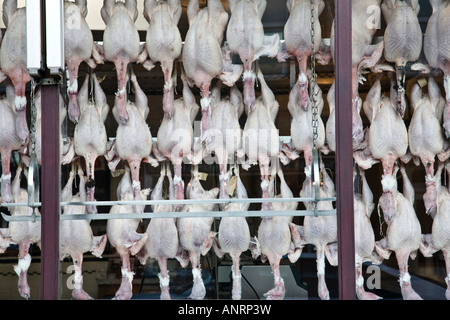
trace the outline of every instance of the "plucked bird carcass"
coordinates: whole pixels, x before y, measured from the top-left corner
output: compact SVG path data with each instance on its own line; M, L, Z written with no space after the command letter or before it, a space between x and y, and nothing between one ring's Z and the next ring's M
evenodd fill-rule
M146 264L148 258L153 258L157 260L160 270L158 275L161 291L160 300L167 300L171 299L169 289L170 278L167 263L168 259L179 258L180 249L177 226L176 225L176 218L167 217L169 218L152 218L150 221L146 231L147 239L144 245L138 255L141 264ZM174 185L170 167L166 161L161 166L161 174L152 192L151 200L164 200L164 181L167 176L169 184L169 200L174 200ZM157 204L152 206L154 213L169 212L173 212L173 205L165 204ZM185 263L181 260L180 262Z
M192 268L193 284L191 293L189 297L196 300L202 300L206 294L206 289L202 277L200 261L201 255L206 255L213 244L216 233L211 230L214 219L214 217L189 217L189 212L210 212L217 209L217 205L208 203L203 204L185 204L181 211L185 216L177 219L177 226L179 237L179 243L183 250L188 253L189 261L185 261L179 260L183 266L187 266L190 260ZM191 179L187 187L186 194L189 199L215 199L219 192L219 188L214 188L210 190L205 190L201 184L198 175L198 170L197 166L193 166L191 175Z
M16 123L16 129L19 140L22 145L28 144L29 137L29 133L26 115L27 100L26 95L26 85L31 79L27 68L26 11L25 7L17 8L17 0L5 0L3 3L3 20L7 29L3 37L0 50L0 65L1 69L0 80L4 80L7 76L11 81L15 90L14 106L17 114Z
M180 0L167 0L163 1L151 0L145 0L144 5L144 15L149 23L146 39L146 47L150 60L154 63L159 62L164 75L164 83L163 106L164 113L170 116L174 113L174 84L172 80L172 74L175 62L181 54L182 48L182 40L180 32L177 26L182 13L182 9Z
M325 125L325 140L327 146L331 152L336 152L336 121L335 114L336 110L335 103L335 81L329 89L327 96L327 100L329 108L329 116L327 121Z
M280 153L280 140L278 130L275 125L275 120L279 108L279 104L272 91L267 84L259 67L257 67L257 77L260 82L261 88L261 94L255 101L254 109L248 111L247 118L244 128L243 135L243 147L248 159L242 166L246 171L250 165L258 164L260 169L262 194L264 198L269 198L269 167L271 163L276 163L272 160L276 160ZM262 204L264 210L271 210L272 205L269 201Z
M182 166L184 159L191 161L194 141L193 132L193 123L197 114L199 109L194 96L188 84L184 74L181 77L183 81L183 97L174 101L174 113L172 117L165 114L157 133L157 144L153 146L152 150L154 155L158 161L170 160L174 167L174 175L173 179L175 191L175 198L180 200L184 199L184 182L182 178ZM173 208L177 211L181 209L181 205L177 205Z
M359 177L355 165L353 174L354 178L354 190L358 184L361 185L362 192L354 191L354 221L355 243L355 262L356 294L359 300L376 300L382 298L371 292L367 292L364 287L363 267L363 263L367 261L376 264L380 264L382 260L375 251L375 234L371 223L370 218L375 206L373 200L373 194L366 179L364 170L359 169ZM338 243L334 243L329 246L330 251L337 256Z
M420 10L419 0L410 0L406 1L400 0L384 0L381 7L385 20L387 24L384 35L384 44L385 42L384 56L387 61L395 64L395 68L397 79L397 100L395 104L397 111L403 116L405 112L406 104L405 98L406 80L406 66L408 62L415 62L419 59L422 48L423 37L419 21L417 16Z
M229 97L221 98L221 83L220 79L213 89L211 95L213 98L211 104L213 127L208 133L214 136L212 143L206 146L204 144L202 152L209 154L215 154L220 171L219 177L220 189L220 198L226 199L229 197L227 184L228 184L230 177L228 173L228 164L232 164L239 158L244 156L242 148L242 129L240 125L239 120L244 111L244 107L242 94L236 86L231 87Z
M222 216L220 222L216 240L213 244L213 248L217 256L221 259L227 252L232 260L232 265L231 269L232 275L232 300L241 300L241 275L239 266L241 254L249 249L254 245L251 241L249 226L245 216ZM247 192L243 184L239 174L239 167L234 167L236 183L234 192L236 199L244 199L248 198ZM232 202L226 204L222 211L235 211L240 212L247 211L250 203L238 203Z
M90 225L90 221L84 219L66 220L61 218L60 225L60 237L59 241L60 257L60 261L69 256L72 258L75 268L72 293L72 297L77 300L87 300L92 298L83 288L82 262L84 253L90 252L95 256L100 258L105 248L107 241L107 235L99 236L94 236ZM69 178L61 194L61 200L64 202L77 202L86 201L87 198L85 188L86 178L82 170L78 167L79 185L79 192L73 196L72 192L72 188L75 176L75 165L73 165ZM66 206L63 210L63 215L69 215L86 214L86 207L75 205L73 206Z
M404 165L401 165L400 169L403 185L403 192L397 191L397 180L394 178L395 185L392 191L394 211L386 207L387 202L382 199L388 195L384 194L379 198L379 204L383 212L384 219L387 224L386 237L376 242L375 247L377 253L383 258L387 260L394 251L398 264L400 273L399 280L402 296L404 300L422 300L422 298L416 293L412 287L410 274L408 272L408 260L410 256L414 260L421 245L421 226L414 210L414 189L407 175ZM396 177L399 167L395 166L393 170L393 177Z
M433 218L433 222L431 234L422 235L423 242L423 246L419 247L422 253L425 257L431 257L433 253L441 250L443 254L446 268L446 276L445 280L447 287L445 294L447 300L450 300L450 192L449 188L442 184L440 179L444 164L440 163L435 176L439 177L437 188L438 193L437 202L437 209L435 213L430 213ZM446 174L450 176L450 162L445 165L447 173Z
M324 104L321 88L317 85L310 89L315 91L316 103L317 110L311 107L307 109L303 108L299 103L300 87L295 85L291 90L289 96L288 109L291 115L291 127L290 129L292 142L288 145L284 145L282 149L288 158L292 160L298 158L300 152L303 152L305 160L305 167L309 170L311 170L313 148L315 147L324 154L328 154L329 150L325 144L325 127L321 117ZM315 117L317 128L317 137L314 137L313 118ZM318 114L314 115L315 111Z
M113 62L117 73L118 91L116 94L117 100L118 115L120 122L125 123L128 121L128 114L126 108L126 95L127 73L127 68L130 63L137 62L146 59L140 57L142 50L140 43L139 34L135 24L138 15L137 4L137 0L127 0L124 2L113 0L105 0L101 12L102 18L106 26L104 31L103 40L103 51L106 60Z
M16 121L18 116L14 107L14 89L11 85L6 87L7 96L0 99L0 112L1 116L0 125L0 152L2 164L1 189L2 202L7 203L14 201L11 188L11 155L13 151L24 150L16 129L17 123Z
M274 287L264 294L268 300L280 300L284 298L286 292L283 278L280 273L280 261L286 254L292 263L296 262L302 252L303 246L300 239L299 226L292 224L293 216L274 215L274 216L263 217L259 226L257 238L253 241L256 242L256 248L252 249L252 254L254 258L260 255L262 261L268 260L274 277ZM286 182L281 168L277 168L277 172L271 175L270 188L270 194L273 195L275 191L275 180L277 174L280 180L280 194L275 196L279 198L293 198L293 194ZM284 211L296 210L298 202L272 202L273 210Z
M316 0L312 1L306 0L290 0L286 2L289 13L289 17L284 27L284 37L286 50L287 54L292 55L297 59L299 67L299 76L296 84L299 88L299 95L295 98L299 99L296 103L306 110L310 107L310 101L308 91L308 60L313 53L317 61L324 65L328 64L331 58L331 54L325 45L322 44L322 34L321 25L319 21L319 17L324 9L326 3L322 0ZM314 36L311 35L314 31ZM277 55L280 57L281 53Z
M296 247L302 246L306 244L311 244L315 246L317 258L318 296L323 300L330 300L329 291L325 281L325 256L332 266L337 265L337 258L332 249L337 239L337 220L336 215L319 215L317 216L309 215L304 218L303 226L294 226L290 229L297 230L297 232L294 243ZM333 197L336 193L333 181L326 171L322 162L320 170L323 177L323 184L320 188L320 197ZM310 171L305 170L306 178L303 183L300 193L300 197L304 198L313 197L313 188L311 175ZM334 210L333 205L331 201L317 201L317 210ZM304 202L306 209L311 210L315 210L315 203Z
M363 300L376 300L382 298L373 293L365 291L364 286L364 279L362 273L362 265L364 261L369 261L375 264L380 264L382 260L375 252L375 236L370 218L375 206L373 200L373 194L368 184L364 170L360 170L362 188L362 193L354 193L354 210L355 216L354 221L355 227L356 277L356 290L358 299Z
M130 79L134 89L135 95L135 103L127 99L126 106L128 116L128 120L125 124L120 121L118 102L118 98L115 99L115 104L112 110L113 115L118 124L116 133L116 137L106 154L105 157L109 162L110 169L113 170L121 159L127 163L131 171L132 185L135 198L139 198L141 189L140 174L141 162L145 161L156 167L158 163L151 155L153 141L149 127L146 120L150 111L148 104L148 99L146 95L142 90L133 71L132 70Z
M131 268L130 259L130 255L137 255L146 242L148 235L145 233L138 233L137 230L141 219L125 219L109 219L107 222L107 236L110 243L116 250L120 256L122 265L121 272L122 275L121 284L113 299L120 300L129 300L132 296L132 281L134 277L134 273ZM125 167L125 172L118 186L117 192L118 196L118 200L122 201L145 200L150 191L149 189L139 190L140 197L135 198L129 167ZM115 205L111 207L109 214L128 214L133 212L133 205Z
M75 157L75 153L73 141L68 137L66 138L66 142L64 142L63 135L64 121L66 120L67 112L62 94L59 94L59 101L60 141L59 139L60 144L59 148L60 154L60 161L62 165L69 164ZM41 165L42 157L42 141L41 137L42 127L42 117L41 88L39 87L34 95L34 105L36 109L35 130L35 151L38 164ZM30 152L27 154L22 154L21 157L25 164L28 166L30 159ZM31 151L32 149L32 144L31 140L28 146L28 150Z
M243 64L244 68L243 78L244 86L243 92L245 107L253 109L255 98L254 82L256 78L252 70L253 62L263 56L275 57L278 53L279 41L279 37L276 33L270 36L265 36L263 25L261 20L267 5L267 0L229 0L229 8L231 13L226 32L226 36L227 44L231 52L238 54Z
M397 192L396 188L397 184L394 172L394 163L406 154L408 147L408 134L406 126L400 114L396 111L395 102L390 98L382 96L380 79L377 79L369 92L371 97L370 104L365 105L372 116L368 141L369 145L369 149L373 157L381 161L383 169L383 173L381 181L383 192L382 200L385 202L383 211L386 218L392 217L395 213L395 195Z
M86 17L88 12L87 7L87 0L77 0L73 2L65 0L64 3L64 55L67 68L67 92L69 99L68 113L70 120L76 123L80 115L80 111L77 103L78 85L78 72L80 64L83 62L87 63L90 68L94 69L99 64L104 63L98 45L94 43L92 33L86 21Z
M107 137L104 123L109 111L105 93L101 87L95 74L90 75L88 73L78 96L78 104L80 108L80 117L78 122L75 127L74 134L74 146L76 154L84 158L87 172L87 180L86 184L88 201L95 201L95 188L94 167L97 158L104 155L107 149ZM91 76L94 84L94 101L89 99L88 88L89 81ZM89 213L96 213L97 210L95 206L88 206Z
M216 0L210 0L205 8L199 9L199 0L190 0L187 10L189 25L182 52L182 59L185 72L191 86L195 85L200 89L201 97L200 103L202 112L201 137L201 141L209 145L211 138L206 140L205 133L212 127L211 116L211 107L210 88L212 79L219 78L223 80L224 84L231 86L236 82L242 72L242 68L237 68L230 73L227 67L226 50L222 49L224 34L228 21L228 15L220 1Z
M364 139L364 131L362 119L360 113L362 102L358 91L359 84L365 81L364 75L365 70L375 67L382 56L384 47L383 40L373 45L373 38L377 30L378 24L381 18L381 10L380 6L381 0L352 0L352 113L353 149L357 150ZM330 37L331 39L330 45L333 59L335 56L335 29L333 23Z
M431 76L428 81L428 94L422 95L422 89L418 83L414 84L411 93L411 107L413 113L408 130L409 140L409 148L412 155L419 158L425 170L425 175L426 191L423 198L426 211L428 212L436 210L437 194L437 189L435 171L434 165L436 156L440 153L444 151L444 137L440 119L441 119L445 101L441 95L440 89Z
M428 22L424 37L424 45L423 47L425 56L430 67L434 68L441 69L444 74L444 87L446 95L446 103L443 118L444 133L448 139L450 136L450 67L449 69L450 52L449 35L447 31L450 23L450 1L446 0L438 0L436 1L430 1L433 11L433 12Z
M29 254L30 246L36 243L40 248L41 230L41 225L40 221L10 221L9 226L11 241L19 245L19 255L18 264L14 266L14 270L19 277L18 284L18 290L20 295L26 299L30 298L30 289L27 278L27 272L31 262L31 255ZM20 187L22 170L22 165L19 164L12 186L13 197L15 203L26 203L28 200L28 191ZM32 216L33 214L36 216L40 216L39 208L34 208L22 206L10 208L11 216Z

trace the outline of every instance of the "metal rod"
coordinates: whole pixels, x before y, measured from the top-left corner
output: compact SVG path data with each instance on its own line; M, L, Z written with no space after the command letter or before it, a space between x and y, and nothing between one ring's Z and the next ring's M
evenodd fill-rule
M340 300L354 300L356 296L355 279L355 253L354 230L353 191L353 157L352 134L352 40L352 1L335 1L335 61L336 67L335 74L336 88L335 92L336 106L336 177L338 238L338 255L339 259L338 270L339 296Z
M336 201L336 197L332 197L314 198L315 197L298 198L292 197L294 198L254 198L240 199L236 198L224 199L193 199L171 200L151 200L133 201L135 200L127 201L94 201L60 202L60 206L78 206L91 205L100 206L123 205L148 205L181 204L215 204L238 203L253 203L276 202L304 202L327 201ZM5 203L0 205L4 207L18 207L25 206L40 207L42 203L38 202L30 204L28 203Z
M124 219L142 219L165 218L186 218L209 217L221 218L226 217L259 217L282 216L312 216L316 214L316 210L300 210L278 211L218 211L196 212L155 212L133 213L128 213L112 214L108 213L100 214L64 214L60 216L60 220L101 220ZM2 217L8 222L15 221L41 221L41 216L9 216L1 212ZM332 215L336 214L336 210L317 210L317 213L321 215Z

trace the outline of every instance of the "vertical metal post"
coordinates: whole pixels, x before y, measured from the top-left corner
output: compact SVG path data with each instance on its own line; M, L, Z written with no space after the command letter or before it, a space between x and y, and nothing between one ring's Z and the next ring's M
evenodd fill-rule
M352 62L352 20L351 7L352 1L335 1L335 64L336 90L335 94L336 104L336 173L338 236L338 248L339 262L338 266L339 298L343 300L351 300L355 299L356 292L355 283L355 256L353 196L353 158L352 135Z
M43 84L41 88L42 116L42 163L41 168L42 180L41 233L41 294L40 298L44 300L54 300L58 299L59 255L59 227L60 205L60 182L59 119L59 93L57 84Z

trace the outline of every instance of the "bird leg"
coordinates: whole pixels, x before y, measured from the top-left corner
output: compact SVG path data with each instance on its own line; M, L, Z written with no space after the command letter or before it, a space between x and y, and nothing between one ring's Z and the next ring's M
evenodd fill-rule
M307 75L307 65L308 55L304 54L300 54L297 58L299 66L299 77L297 83L299 87L300 91L299 90L300 94L298 98L299 99L298 104L299 105L306 111L310 108L311 104L311 103L308 92L308 79L306 73Z
M450 137L450 75L445 74L444 79L444 87L446 95L446 102L443 114L443 126L446 137L448 140Z
M408 261L410 252L400 251L395 252L399 268L400 274L399 280L402 294L404 300L423 300L413 289L411 285L410 276L408 272Z
M10 74L9 76L12 82L15 89L15 109L18 116L16 121L17 133L19 137L20 141L22 145L27 145L29 140L29 133L26 116L26 108L27 104L26 93L26 85L31 79L27 71L23 70L19 70L18 73Z
M201 254L205 256L211 248L215 242L215 237L216 239L217 232L211 231L204 240L201 247L200 248Z
M406 65L401 65L403 66L396 66L395 68L396 72L397 84L397 101L396 109L397 111L401 116L403 118L405 111L406 107L405 94L405 85L406 69L405 71Z
M1 190L2 202L7 203L9 203L13 201L12 193L11 188L11 180L10 163L11 153L9 152L2 152L1 157L2 165L3 173L2 171L1 182Z
M91 202L95 201L95 186L94 173L94 169L96 158L96 156L88 156L88 157L85 162L86 164L87 177L86 186L86 191L87 201ZM86 207L89 214L96 214L97 210L96 206L90 205Z
M77 300L89 300L93 299L90 295L83 290L83 284L82 267L83 255L81 254L75 254L77 255L72 255L72 257L74 264L75 269L74 278L74 287L72 293L72 297Z
M184 182L182 179L182 167L181 163L177 163L173 162L174 168L174 175L173 179L175 194L175 199L178 200L184 200ZM173 211L177 211L181 210L182 206L181 204L175 204L177 205L173 205Z
M72 162L77 156L75 152L73 140L69 137L67 137L66 140L66 142L63 147L63 152L61 156L61 165L66 165Z
M191 293L189 297L190 298L196 300L201 300L205 297L206 293L206 289L204 285L201 273L200 262L199 260L200 256L196 252L190 251L189 254L192 267L193 283L193 285Z
M370 292L366 292L364 289L364 279L362 275L362 263L357 261L357 265L355 269L356 275L356 294L359 300L377 300L382 298Z
M436 187L437 180L436 176L428 174L426 174L425 178L426 190L423 196L424 205L426 210L426 213L434 215L436 211L437 207L437 185Z
M244 103L248 111L252 111L254 108L255 100L255 96L254 81L255 83L256 76L252 70L252 62L248 62L248 59L244 59L243 85L243 89Z
M353 145L353 149L356 149L361 143L364 139L364 132L362 119L360 114L360 110L362 105L362 102L359 96L358 91L358 68L354 67L352 69L352 131Z
M206 132L212 128L211 113L211 99L209 95L209 91L210 83L204 83L201 87L201 95L202 97L200 101L201 106L202 118L201 133L201 137L200 141L206 145L208 145L213 141L213 137L208 135Z
M19 256L18 265L14 266L14 270L19 277L18 284L18 290L21 296L27 300L30 296L30 288L27 281L27 272L31 263L31 257L28 251L29 251L30 243L26 242L26 243L21 242L19 245Z
M446 249L442 249L443 254L445 262L447 275L445 279L445 281L447 285L447 287L445 295L447 300L450 300L450 252Z
M232 262L233 263L232 268L232 277L233 281L232 286L232 299L235 300L240 300L241 298L241 275L239 266L240 256L239 254L231 254Z
M67 62L68 67L67 72L67 93L69 97L69 101L68 112L69 117L72 122L77 123L79 119L80 115L80 110L77 102L78 90L78 80L77 82L78 74L78 70L81 63L81 59L74 59Z
M319 297L323 300L328 300L330 299L329 294L328 288L327 288L325 280L325 257L324 248L320 246L316 246L317 252L317 260L316 258L317 265L318 287L318 293Z
M118 83L118 92L116 93L117 105L117 110L120 122L123 124L127 124L129 117L126 108L126 94L127 72L127 68L129 61L123 59L119 59L114 61L117 73Z
M265 198L270 198L270 194L269 189L270 189L269 174L269 163L263 163L261 160L259 166L260 164L261 181L262 197ZM263 203L262 204L262 210L265 211L272 211L273 207L271 202L265 202Z
M383 211L384 219L388 225L392 222L392 220L395 215L395 198L394 194L396 186L396 182L394 177L389 175L383 175L381 180L383 191L383 193L379 200L379 204Z
M394 194L397 190L396 170L394 174L394 164L395 160L392 156L388 156L382 160L383 173L381 181L383 193L380 198L379 203L383 211L384 217L387 224L390 224L395 214L395 198Z
M443 126L445 135L447 139L450 139L450 100L447 100L444 110L443 115Z
M141 160L130 160L128 161L132 177L132 183L134 198L134 200L140 200L141 192L141 186L139 177L140 165ZM141 206L133 206L133 211L136 213L142 213L143 211L143 207Z
M169 285L169 281L170 279L167 268L167 258L159 257L158 258L158 264L160 269L160 273L158 275L161 291L160 299L163 300L170 300Z
M269 258L270 265L274 276L274 288L270 290L266 293L264 295L267 299L268 300L281 300L284 298L285 294L285 290L284 281L281 276L280 273L280 257L271 257L273 258Z
M116 300L127 300L131 299L132 295L132 281L134 276L134 272L131 271L130 261L128 252L121 254L122 266L121 271L122 277L121 284L113 299Z
M228 185L230 178L230 174L227 170L227 164L225 159L224 158L225 162L224 164L222 161L219 161L219 165L220 173L219 177L220 187L220 198L223 199L228 199L229 197Z
M173 66L171 62L168 63L163 63L161 64L164 75L164 79L165 83L164 82L163 102L163 106L164 114L168 116L171 119L174 113L174 87L172 79L172 74Z

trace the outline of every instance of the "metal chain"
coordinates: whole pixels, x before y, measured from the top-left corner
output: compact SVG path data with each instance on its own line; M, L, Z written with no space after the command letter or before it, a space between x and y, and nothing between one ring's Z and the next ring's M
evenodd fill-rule
M37 115L37 111L35 103L35 91L36 83L34 78L32 78L31 81L30 99L31 101L31 114L30 133L31 151L31 155L35 155L36 139L36 127Z
M317 93L316 89L317 77L316 71L315 48L315 29L314 6L314 0L310 0L311 18L310 20L311 24L311 42L312 46L311 63L310 89L310 99L312 106L312 116L313 138L313 145L315 149L316 143L318 136L318 110L316 97Z

